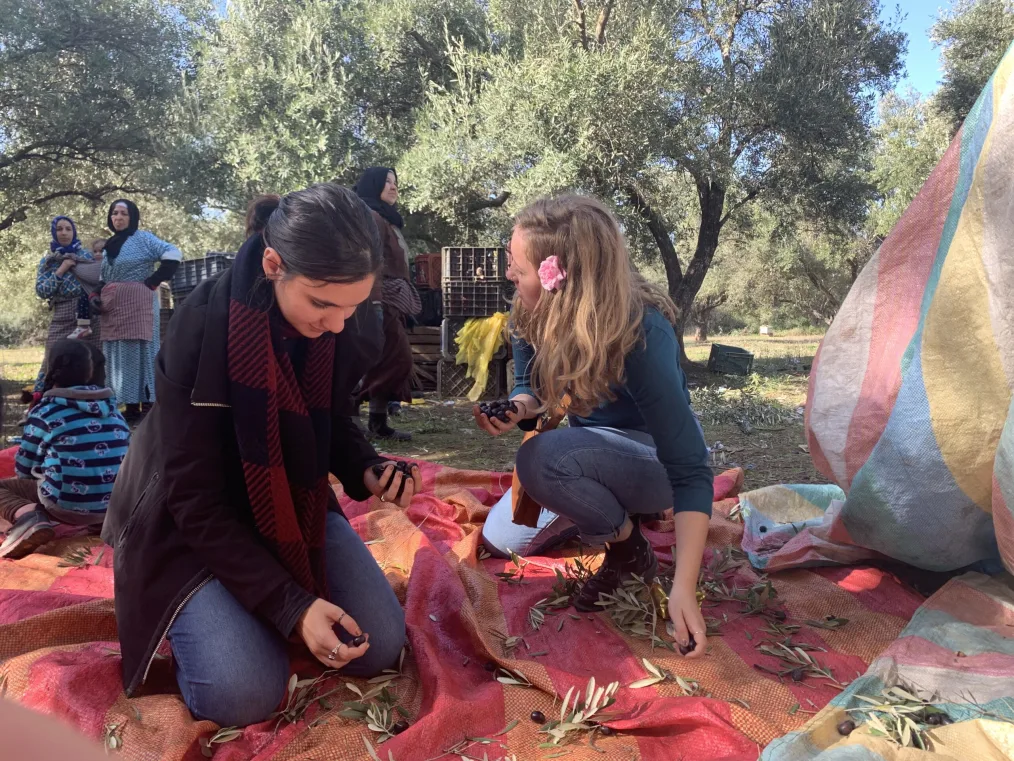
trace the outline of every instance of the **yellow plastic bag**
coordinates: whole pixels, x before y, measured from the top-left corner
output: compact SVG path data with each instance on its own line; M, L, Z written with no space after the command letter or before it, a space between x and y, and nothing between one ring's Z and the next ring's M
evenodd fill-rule
M479 399L487 385L489 368L492 357L504 343L508 318L508 313L499 312L490 317L468 319L454 339L458 347L455 364L467 364L466 378L472 378L475 382L468 394L468 399L474 402Z

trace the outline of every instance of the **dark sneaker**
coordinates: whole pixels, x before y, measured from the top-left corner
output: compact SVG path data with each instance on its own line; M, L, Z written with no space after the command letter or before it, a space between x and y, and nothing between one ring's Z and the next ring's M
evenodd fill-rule
M18 559L27 556L53 539L55 535L55 527L45 514L38 510L34 510L23 515L15 521L0 547L0 558Z
M641 533L639 521L635 521L630 536L624 541L607 544L604 560L598 571L586 582L573 603L575 609L584 612L601 611L602 607L596 604L602 594L612 594L626 581L636 575L649 585L658 573L658 563L650 543Z

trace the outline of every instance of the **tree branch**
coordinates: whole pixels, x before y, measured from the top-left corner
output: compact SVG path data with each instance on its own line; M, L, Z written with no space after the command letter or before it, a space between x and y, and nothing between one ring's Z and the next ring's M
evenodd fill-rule
M626 189L626 194L631 204L645 222L657 245L666 270L668 287L670 295L675 294L683 280L683 274L675 248L669 234L668 228L661 216L651 206L635 187L629 185Z
M409 30L407 33L409 37L415 41L416 43L431 60L438 61L443 58L442 54L420 34L415 30Z
M614 4L614 0L607 0L606 4L600 13L597 21L595 34L597 46L604 46L606 37L606 29Z
M478 199L467 204L466 209L467 213L473 213L480 210L490 208L497 208L502 207L511 196L510 191L504 191L494 198Z
M577 21L579 32L581 45L585 50L589 50L589 43L587 33L585 10L582 0L572 0L577 14Z
M96 202L102 201L104 196L114 192L141 193L147 192L145 189L131 186L117 185L107 185L89 190L63 190L50 193L23 204L12 211L0 221L0 232L25 219L27 211L34 206L39 206L57 198L70 197L80 197Z
M733 214L745 205L755 199L763 189L763 185L758 185L753 188L741 199L734 204L730 205L728 209L720 221L720 225L723 226Z

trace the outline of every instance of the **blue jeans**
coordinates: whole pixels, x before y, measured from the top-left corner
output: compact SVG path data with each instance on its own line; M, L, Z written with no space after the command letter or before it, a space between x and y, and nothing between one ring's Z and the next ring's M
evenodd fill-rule
M263 721L278 707L285 693L290 670L286 641L273 626L247 611L216 578L200 589L180 612L169 631L178 682L184 701L196 718L210 720L222 726L245 726ZM405 613L377 563L346 519L335 513L327 514L326 557L330 599L349 613L370 637L370 646L365 655L351 662L342 672L351 676L371 677L396 664L405 641Z
M513 524L511 517L511 502L509 494L493 507L483 528L482 541L489 552L500 557L508 556L510 549L521 555L537 555L577 535L587 544L598 545L613 540L632 514L657 514L672 506L672 490L665 469L658 460L652 438L646 433L602 427L564 427L535 436L520 447L516 461L517 475L524 488L543 509L536 528Z

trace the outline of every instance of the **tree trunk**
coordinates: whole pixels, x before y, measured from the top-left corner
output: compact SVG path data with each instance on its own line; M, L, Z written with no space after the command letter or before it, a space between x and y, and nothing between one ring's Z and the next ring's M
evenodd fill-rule
M644 220L657 245L666 272L668 291L678 310L674 327L680 348L681 364L686 365L691 363L685 352L684 334L691 318L691 310L694 300L702 285L718 246L719 235L723 222L723 214L726 192L724 187L707 179L697 181L701 218L695 253L685 272L682 269L668 227L661 216L633 186L625 189L631 202Z
M698 182L698 190L701 212L701 219L695 253L676 288L672 288L672 282L670 278L670 294L677 308L676 335L681 347L681 363L686 364L690 363L684 348L684 333L691 316L692 307L717 250L726 193L724 188L712 182Z
M699 343L707 342L708 338L708 327L706 322L702 322L697 325L695 333L695 341Z

